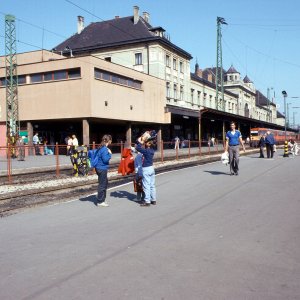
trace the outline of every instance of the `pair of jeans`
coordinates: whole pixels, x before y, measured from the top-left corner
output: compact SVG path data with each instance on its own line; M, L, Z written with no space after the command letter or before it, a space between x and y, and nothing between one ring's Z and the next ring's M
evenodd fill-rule
M229 155L230 171L231 173L236 172L239 170L239 145L235 146L229 146Z
M150 167L143 167L143 181L142 179L143 184L143 188L145 195L144 201L147 203L149 203L152 201L156 201L156 196L155 177L155 171L153 166L148 166Z
M105 202L106 197L106 193L108 185L107 170L104 170L96 169L96 172L98 176L98 192L97 199L99 203Z

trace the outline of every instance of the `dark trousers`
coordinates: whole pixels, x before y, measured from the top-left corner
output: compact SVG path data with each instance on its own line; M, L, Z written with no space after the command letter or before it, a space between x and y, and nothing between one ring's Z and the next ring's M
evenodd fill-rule
M264 158L264 147L262 146L260 146L260 158Z
M274 150L274 145L268 144L266 144L267 159L268 158L273 158Z
M40 155L40 149L38 144L34 144L35 151L35 155Z
M101 203L105 201L106 197L106 193L108 185L107 170L104 170L96 169L96 172L98 176L98 184L99 182L98 189L98 196L97 198L99 203Z

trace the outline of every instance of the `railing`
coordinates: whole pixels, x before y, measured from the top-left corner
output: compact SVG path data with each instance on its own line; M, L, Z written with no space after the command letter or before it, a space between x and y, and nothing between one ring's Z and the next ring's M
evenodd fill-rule
M41 176L37 175L41 173L46 173L58 178L62 176L72 176L73 165L67 151L67 145L60 145L56 143L55 145L49 145L27 146L29 145L0 147L0 176L3 182L4 177L9 184L13 182L14 178L22 174L26 174L30 173L38 177L37 181ZM224 146L221 142L212 144L207 141L194 141L186 140L180 142L178 146L174 141L167 142L161 141L157 146L157 151L155 152L154 161L162 163L166 161L177 161L181 159L190 159L193 157L209 156L213 154L221 154L224 150ZM109 146L113 154L110 163L112 167L116 167L120 164L122 150L129 145L125 143L121 142L119 143L114 143ZM99 144L93 143L87 146L87 150L97 148ZM93 174L96 172L92 171L89 173Z

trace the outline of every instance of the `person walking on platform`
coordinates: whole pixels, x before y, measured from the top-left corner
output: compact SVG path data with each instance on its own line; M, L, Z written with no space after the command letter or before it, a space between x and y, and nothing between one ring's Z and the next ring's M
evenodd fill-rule
M36 133L33 137L33 143L35 151L35 155L41 155L40 150L39 143L40 143L38 135L38 133Z
M272 135L270 131L269 132L268 130L265 138L266 150L267 154L267 158L273 158L274 150L275 140L273 134Z
M229 152L229 153L230 175L234 175L232 174L238 175L239 167L239 144L241 144L243 148L243 149L245 153L245 148L240 131L236 130L236 126L234 122L230 122L230 128L231 130L227 132L226 137L226 139L225 152Z
M97 204L100 206L104 207L108 207L109 206L106 202L106 196L108 184L108 181L107 174L109 166L109 162L112 156L112 151L107 147L111 144L112 140L112 139L111 135L104 135L102 138L101 145L100 143L100 148L97 154L98 158L98 162L95 168L98 176L98 183L99 183L98 187Z
M259 158L264 158L264 154L265 140L265 136L263 135L261 135L261 137L259 141L258 145L260 149L260 154Z

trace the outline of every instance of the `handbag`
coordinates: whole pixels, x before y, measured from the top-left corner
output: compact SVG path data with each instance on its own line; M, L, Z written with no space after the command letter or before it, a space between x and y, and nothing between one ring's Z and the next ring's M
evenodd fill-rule
M137 178L135 177L134 176L133 182L134 188L134 192L143 192L142 177Z

